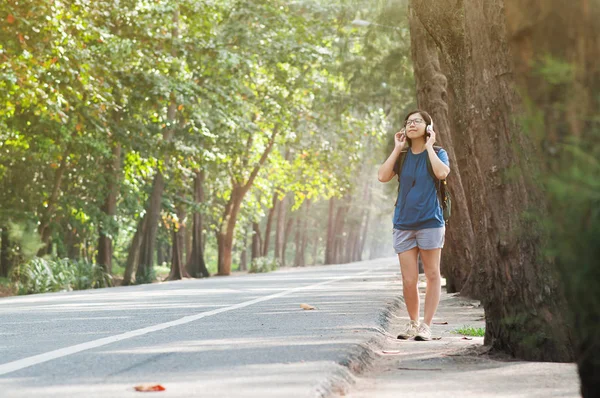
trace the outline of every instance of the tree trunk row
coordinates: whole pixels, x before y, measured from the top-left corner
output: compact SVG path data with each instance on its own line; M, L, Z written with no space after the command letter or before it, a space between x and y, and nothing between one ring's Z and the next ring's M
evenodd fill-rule
M451 280L450 287L481 299L486 313L486 344L524 359L568 361L573 358L569 334L566 325L565 301L553 275L550 264L544 260L540 248L541 238L522 215L531 208L538 209L543 202L542 194L526 178L534 167L535 150L515 119L524 109L516 90L506 30L506 18L502 1L488 2L431 2L423 0L410 0L410 23L419 106L432 112L439 138L451 158L450 192L453 196L453 214L448 231L448 249L443 258L445 275Z

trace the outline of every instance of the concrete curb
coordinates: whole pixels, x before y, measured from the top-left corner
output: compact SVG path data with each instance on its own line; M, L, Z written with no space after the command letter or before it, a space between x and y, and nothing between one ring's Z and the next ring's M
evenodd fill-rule
M363 372L379 357L377 352L384 348L386 339L395 337L387 333L386 329L389 325L394 314L398 312L404 303L400 296L384 307L379 315L377 325L370 327L370 337L364 342L352 347L345 357L338 364L338 369L328 376L327 380L317 386L315 396L321 398L326 398L346 395L351 387L356 383L355 376L359 375Z

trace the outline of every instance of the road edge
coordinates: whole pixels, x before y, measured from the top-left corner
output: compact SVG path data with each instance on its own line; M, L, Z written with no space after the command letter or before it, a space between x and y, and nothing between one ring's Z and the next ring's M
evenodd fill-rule
M342 360L338 362L338 369L328 376L327 379L316 388L316 397L323 398L329 398L337 396L343 396L347 394L352 386L356 383L356 377L363 373L366 369L374 363L378 356L378 352L385 346L386 339L394 337L387 333L387 329L391 322L392 318L402 307L404 302L402 298L399 294L391 303L387 303L378 316L377 324L369 328L372 330L371 337L365 341L354 346Z

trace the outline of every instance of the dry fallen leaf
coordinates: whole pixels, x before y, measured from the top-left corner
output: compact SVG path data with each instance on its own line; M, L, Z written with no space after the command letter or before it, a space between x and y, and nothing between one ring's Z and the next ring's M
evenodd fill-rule
M304 303L300 305L301 308L305 310L315 310L316 308L310 305L306 304L304 304Z
M446 321L442 322L433 322L433 324L438 325L448 325L448 322L444 322Z
M473 340L473 338L468 337L464 337L461 339L466 340Z
M141 385L134 387L136 391L141 392L152 392L165 391L165 389L162 385L158 384L155 385L149 384L145 385Z

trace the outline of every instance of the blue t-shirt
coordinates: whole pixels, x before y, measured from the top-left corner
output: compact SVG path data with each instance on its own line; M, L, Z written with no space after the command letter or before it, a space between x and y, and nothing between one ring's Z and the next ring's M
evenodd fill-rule
M394 228L401 230L417 230L429 228L439 228L445 225L443 214L439 201L434 180L428 172L427 163L428 152L426 150L419 154L415 155L410 148L406 154L400 177L400 188L399 192L393 220ZM437 154L440 160L445 164L449 166L449 159L446 151L441 148ZM394 169L397 174L398 170Z

